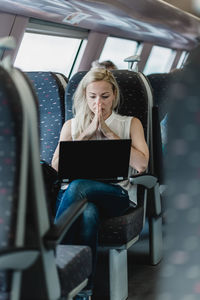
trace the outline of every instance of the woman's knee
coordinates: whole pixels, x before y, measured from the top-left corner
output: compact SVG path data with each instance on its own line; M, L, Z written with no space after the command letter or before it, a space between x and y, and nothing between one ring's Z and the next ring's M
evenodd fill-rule
M77 180L73 180L69 185L67 189L67 192L70 193L82 193L83 195L86 186L88 186L87 181L83 179L75 179Z

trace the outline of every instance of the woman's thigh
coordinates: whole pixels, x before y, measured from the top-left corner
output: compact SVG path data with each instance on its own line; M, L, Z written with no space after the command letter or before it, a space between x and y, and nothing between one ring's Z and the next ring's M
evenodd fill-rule
M110 184L92 180L74 180L69 186L65 193L65 197L72 199L73 197L73 202L85 197L89 202L95 203L99 210L101 215L102 213L104 217L111 217L118 216L124 213L129 207L129 197L127 191L122 188L118 185Z

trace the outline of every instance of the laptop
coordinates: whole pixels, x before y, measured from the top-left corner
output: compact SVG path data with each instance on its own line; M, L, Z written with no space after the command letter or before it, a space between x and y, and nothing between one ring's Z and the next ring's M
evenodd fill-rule
M117 140L94 140L72 141L61 141L60 144L59 157L58 176L62 183L68 183L75 179L90 179L107 182L118 182L124 180L128 178L128 174L130 155L131 143L131 139L121 139Z

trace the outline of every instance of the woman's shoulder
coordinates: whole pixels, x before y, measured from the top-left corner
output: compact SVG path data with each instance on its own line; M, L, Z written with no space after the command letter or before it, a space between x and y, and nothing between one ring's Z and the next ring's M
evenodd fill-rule
M132 123L135 124L142 124L142 123L139 118L135 117L132 118Z
M131 120L131 128L134 129L132 128L136 129L139 128L143 128L142 122L141 122L139 118L135 117Z
M70 119L64 122L63 126L67 126L71 125L74 121L74 118Z
M70 128L71 128L73 121L73 119L68 119L70 120L65 121L62 127L62 130L66 130Z
M68 120L63 124L60 137L61 140L70 140L71 138L71 121L73 119L71 119L69 120Z

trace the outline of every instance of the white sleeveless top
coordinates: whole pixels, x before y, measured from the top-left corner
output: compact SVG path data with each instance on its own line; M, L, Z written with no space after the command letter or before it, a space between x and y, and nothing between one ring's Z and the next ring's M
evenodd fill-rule
M106 125L117 135L122 139L130 139L130 133L131 121L133 117L127 116L122 116L113 112L112 113L105 121ZM131 201L132 206L136 206L137 204L137 199L136 195L137 191L136 190L136 186L131 184L129 180L125 180L118 183L116 184L118 184L122 187L128 191L129 197ZM74 117L71 121L71 130L72 140L75 140L75 135L76 123ZM100 139L106 139L100 132L96 132L98 133L91 138L96 140ZM136 173L136 170L129 166L129 176Z

